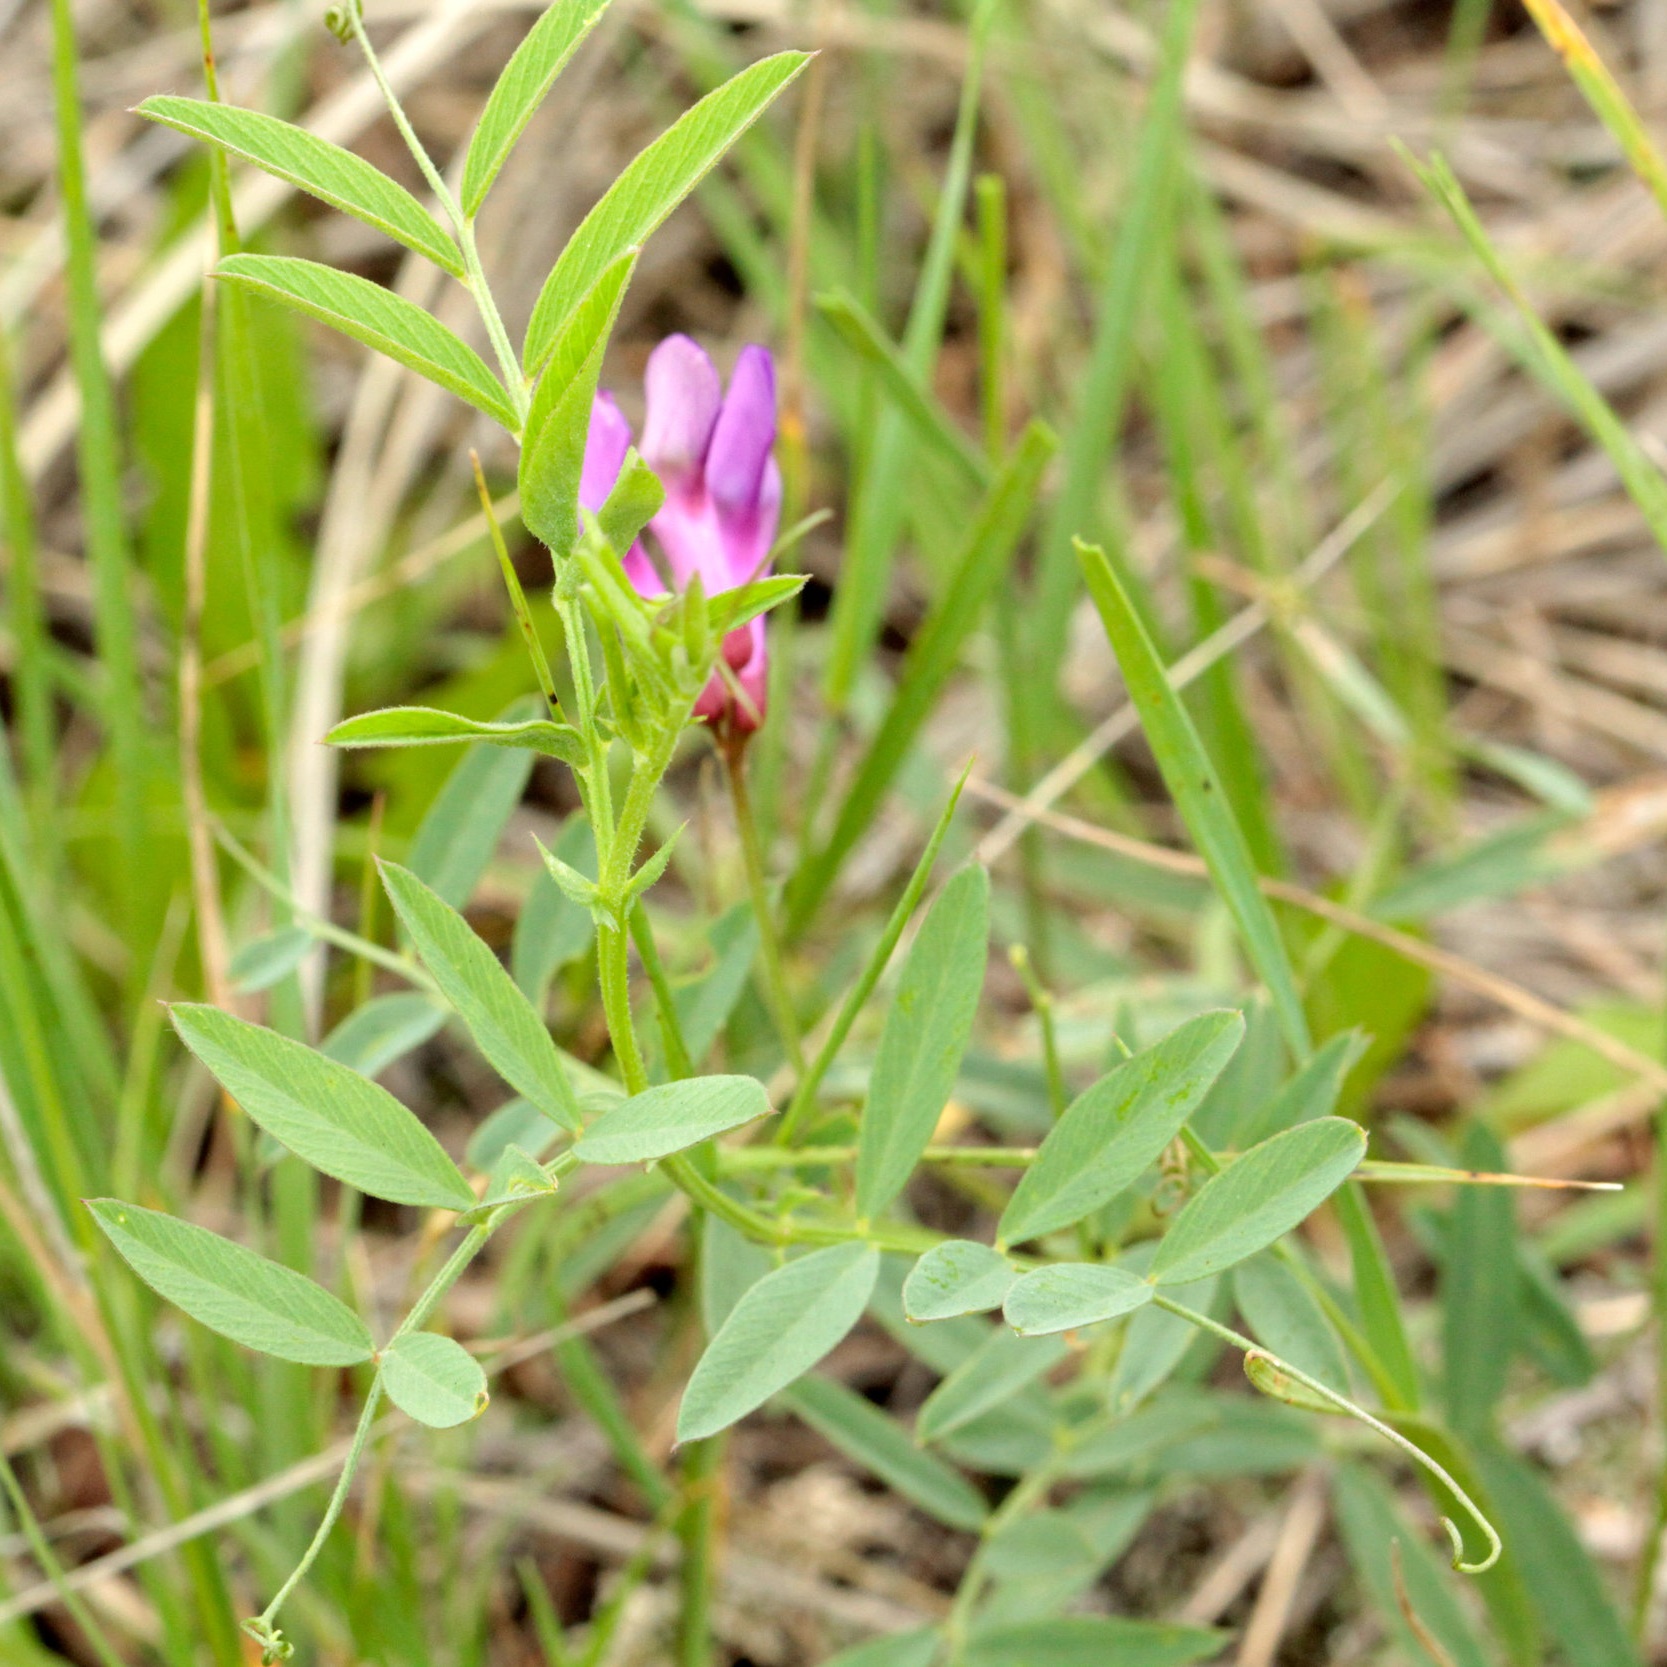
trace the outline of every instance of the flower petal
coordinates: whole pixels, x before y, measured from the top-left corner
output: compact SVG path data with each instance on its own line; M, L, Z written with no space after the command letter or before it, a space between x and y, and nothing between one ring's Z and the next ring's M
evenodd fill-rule
M725 655L736 675L742 698L731 698L731 720L740 731L750 732L758 727L765 712L768 674L765 620L760 615L730 634L725 644ZM743 638L747 652L744 660L737 664L736 638Z
M626 576L638 594L644 597L658 597L666 594L667 588L664 581L640 541L633 544L623 559L622 564Z
M646 410L641 454L654 470L674 477L698 467L706 452L718 412L722 390L718 373L704 350L688 336L676 333L662 341L650 355L645 371Z
M721 513L729 517L749 517L757 512L767 463L776 437L776 396L773 360L767 349L754 345L743 349L736 363L728 391L712 432L704 470L707 488Z
M631 441L630 425L608 392L597 393L594 401L582 467L579 497L581 507L594 513L602 507L617 480Z

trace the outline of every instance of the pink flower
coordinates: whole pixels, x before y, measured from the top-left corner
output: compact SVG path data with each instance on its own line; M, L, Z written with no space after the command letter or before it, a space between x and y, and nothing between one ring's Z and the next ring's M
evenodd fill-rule
M640 452L665 485L665 502L649 523L677 588L685 587L697 572L709 596L766 576L780 511L782 478L771 454L777 432L773 360L765 348L750 345L741 351L725 395L717 371L702 347L679 333L663 340L650 356L645 373L646 412ZM722 653L745 699L739 699L721 674L715 674L694 708L697 717L747 733L758 727L765 705L767 660L764 618L758 617L728 633ZM598 511L615 483L632 438L629 424L609 394L603 391L595 400L578 496L584 509ZM664 595L666 584L639 542L625 557L626 573L643 596Z

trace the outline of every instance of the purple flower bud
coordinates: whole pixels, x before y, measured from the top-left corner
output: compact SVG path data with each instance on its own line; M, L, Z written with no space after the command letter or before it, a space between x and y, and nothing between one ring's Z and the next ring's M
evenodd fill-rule
M721 384L718 372L703 349L686 335L676 334L664 339L648 358L644 379L646 404L642 456L670 488L672 481L701 468L720 408Z
M776 397L773 361L767 349L749 345L740 354L726 395L707 353L685 335L672 335L653 350L645 372L646 408L641 455L661 476L667 499L649 524L677 588L699 574L708 596L766 577L780 512L783 485L772 451L776 435ZM695 704L696 716L744 734L756 728L764 710L768 657L762 616L727 634L722 653L743 698L717 673ZM629 427L609 394L597 395L585 456L579 501L587 510L598 510L615 482L631 440ZM625 556L626 573L641 595L661 595L665 583L639 543Z

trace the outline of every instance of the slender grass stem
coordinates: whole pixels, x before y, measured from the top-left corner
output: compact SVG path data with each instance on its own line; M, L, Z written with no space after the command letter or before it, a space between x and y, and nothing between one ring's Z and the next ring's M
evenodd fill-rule
M970 760L950 795L938 823L863 972L848 993L810 1067L802 1073L792 1099L777 1128L776 1144L789 1147L800 1133L814 1105L818 1089L845 1042L856 1019L878 983L903 932L925 890L972 766Z
M48 624L40 577L38 539L29 488L17 455L16 398L10 343L4 330L0 328L0 530L9 554L6 619L13 643L18 732L29 801L39 832L43 834L53 800L56 770Z
M78 46L71 0L51 0L53 78L69 304L70 353L81 402L78 455L87 556L92 571L95 629L105 682L102 715L110 741L115 778L117 836L131 864L142 841L145 707L140 676L121 479L121 462L114 395L102 347L96 232L87 193L78 71Z
M1655 1324L1657 1441L1667 1441L1667 1101L1657 1109L1654 1128L1654 1212L1652 1240L1651 1289ZM1648 1527L1643 1540L1633 1596L1633 1629L1641 1650L1647 1645L1652 1606L1667 1528L1667 1451L1658 1456L1654 1492Z
M19 1527L37 1562L59 1590L62 1600L103 1667L126 1667L122 1657L112 1645L100 1622L78 1594L66 1585L64 1566L52 1548L8 1458L0 1450L0 1480Z
M1052 994L1044 987L1033 965L1030 954L1024 945L1014 943L1009 952L1009 960L1024 985L1040 1029L1045 1072L1052 1115L1056 1121L1066 1110L1069 1096L1058 1047Z
M666 1056L667 1067L674 1080L683 1080L696 1075L696 1067L690 1056L677 1011L675 998L661 958L645 908L640 901L633 904L629 918L629 929L655 997L658 1023Z
M477 452L471 449L470 456L474 478L483 514L517 622L551 716L559 721L562 717L559 696L546 654L496 516Z

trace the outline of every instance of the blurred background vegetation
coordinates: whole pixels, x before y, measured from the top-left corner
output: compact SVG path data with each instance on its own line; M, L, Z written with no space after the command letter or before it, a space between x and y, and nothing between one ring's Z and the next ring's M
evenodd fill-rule
M861 965L969 753L977 762L945 856L993 865L998 943L975 1047L939 1138L1045 1128L1051 1064L1071 1077L1207 1001L1249 1001L1253 1036L1222 1103L1278 1080L1278 1045L1217 898L1175 849L1181 829L1077 579L1070 534L1103 540L1186 692L1285 929L1316 1035L1369 1034L1345 1095L1380 1156L1621 1184L1621 1191L1382 1188L1373 1196L1406 1313L1416 1430L1489 1502L1511 1548L1496 1573L1466 1586L1429 1551L1432 1504L1378 1449L1249 1395L1214 1350L1195 1345L1043 1533L997 1550L997 1594L1016 1616L1071 1607L1218 1626L1239 1667L1328 1662L1628 1664L1667 1659L1653 1125L1662 1097L1662 833L1667 830L1667 328L1661 313L1667 175L1648 133L1667 107L1667 8L1648 0L1528 14L1509 0L1003 0L971 17L950 0L620 0L530 129L482 220L483 256L515 326L574 223L628 158L694 97L766 50L819 46L811 72L646 249L604 375L631 415L654 341L687 330L727 365L742 342L768 342L781 362L788 517L829 510L788 560L813 576L794 618L773 620L773 696L752 779L808 1021ZM456 1149L483 1138L502 1091L434 1009L377 964L394 931L369 877L375 852L408 861L500 947L575 1055L606 1065L585 923L541 875L529 834L584 860L565 775L520 753L333 755L317 741L342 714L407 699L490 719L528 683L470 472L474 447L514 527L510 442L430 385L269 307L203 300L217 203L205 153L129 112L148 93L202 91L203 37L182 0L0 0L0 1380L0 1656L7 1664L244 1662L234 1618L289 1565L316 1518L348 1410L339 1376L253 1359L158 1307L97 1244L79 1198L109 1191L246 1233L375 1310L398 1308L418 1236L264 1148L173 1043L162 1002L206 996L375 1070ZM452 1294L446 1323L501 1375L479 1426L382 1445L295 1618L310 1660L426 1667L666 1659L674 1588L659 1519L675 1398L699 1340L672 1198L640 1178L513 1234ZM787 1667L940 1617L973 1545L836 1434L772 1414L739 1431L721 1484L723 1563L713 1657ZM655 814L657 834L691 823L656 900L688 1033L741 1071L773 1065L739 849L710 747L691 742ZM365 72L307 4L260 0L212 19L222 95L302 122L422 189ZM384 0L367 9L394 83L433 153L454 156L533 9L510 0ZM236 239L380 279L470 329L422 263L264 177L231 175ZM881 1316L838 1350L828 1372L905 1421L955 1354ZM1000 454L1034 415L1062 442L1024 539L968 541L970 513ZM989 1196L933 1179L915 1189L922 1220L965 1231ZM516 564L546 628L547 556L516 534ZM1343 1230L1324 1215L1308 1231L1321 1263L1346 1264ZM966 1461L1002 1487L998 1441Z

